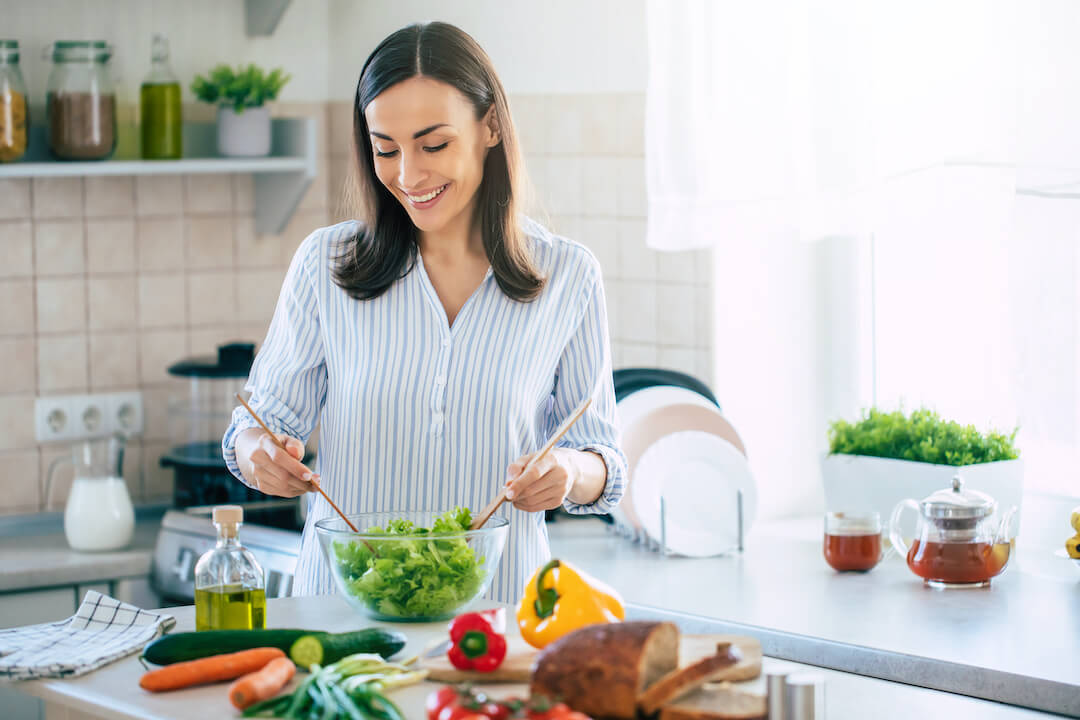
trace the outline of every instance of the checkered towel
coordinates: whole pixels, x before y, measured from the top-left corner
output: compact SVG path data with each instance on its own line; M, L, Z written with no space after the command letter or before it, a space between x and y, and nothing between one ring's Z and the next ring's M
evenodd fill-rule
M72 677L86 673L137 651L175 625L173 616L149 612L91 590L87 592L75 616L57 622L0 630L0 680Z

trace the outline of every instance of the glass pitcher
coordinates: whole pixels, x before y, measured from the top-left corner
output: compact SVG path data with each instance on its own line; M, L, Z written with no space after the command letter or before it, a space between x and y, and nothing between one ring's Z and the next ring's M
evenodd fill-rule
M999 519L995 513L997 506L996 501L986 494L972 490L964 490L962 477L955 475L950 488L940 490L918 502L912 499L903 500L893 510L890 522L890 537L893 547L906 557L909 568L929 586L937 588L978 587L989 585L991 579L1003 572L1008 562L1011 548L1008 533L1011 520L1017 509L1014 505ZM907 507L919 512L914 540L909 549L900 531L900 518Z
M64 510L64 528L66 539L72 549L90 552L116 550L128 545L133 535L134 525L134 511L128 489L122 475L123 455L127 439L118 434L110 437L86 440L72 445L70 459L74 467L74 477ZM55 460L48 472L46 498L56 464Z

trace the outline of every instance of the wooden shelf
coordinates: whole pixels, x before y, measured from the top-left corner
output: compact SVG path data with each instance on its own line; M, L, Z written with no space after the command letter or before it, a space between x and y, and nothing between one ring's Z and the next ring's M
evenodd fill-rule
M20 162L0 164L0 178L69 177L252 173L255 179L255 221L258 232L277 233L283 229L318 172L316 152L317 144L315 121L311 118L273 118L272 123L272 151L267 157L223 157L216 154L216 126L212 123L187 124L184 128L184 158L179 160L142 160L135 157L124 157L121 150L111 159L99 161L63 161L48 156L45 127L32 126L29 151Z

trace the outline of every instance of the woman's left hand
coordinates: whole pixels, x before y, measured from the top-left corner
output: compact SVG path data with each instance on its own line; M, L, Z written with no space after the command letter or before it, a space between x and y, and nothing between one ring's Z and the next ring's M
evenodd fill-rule
M528 512L537 512L560 507L574 486L580 473L579 466L576 460L577 451L567 448L555 448L525 473L523 471L533 455L522 456L508 467L507 498L516 508Z

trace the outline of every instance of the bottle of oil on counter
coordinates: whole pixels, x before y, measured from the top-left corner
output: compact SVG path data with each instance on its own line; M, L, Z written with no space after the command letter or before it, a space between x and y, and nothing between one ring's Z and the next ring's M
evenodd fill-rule
M243 519L243 508L233 505L214 507L212 517L218 533L217 545L199 559L195 571L196 630L227 629L260 629L265 627L265 579L263 570L252 554L239 543L238 528Z

